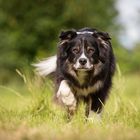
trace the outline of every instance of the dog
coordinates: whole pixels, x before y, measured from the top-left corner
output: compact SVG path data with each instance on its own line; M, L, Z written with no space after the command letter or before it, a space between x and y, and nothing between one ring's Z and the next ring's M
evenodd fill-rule
M82 100L86 104L85 115L90 118L94 113L100 115L103 109L106 100L110 92L109 92L112 85L112 78L114 74L115 70L115 58L110 40L111 39L108 33L100 31L96 29L88 28L83 28L79 30L69 30L61 32L59 36L60 40L58 44L57 55L49 58L36 64L37 69L40 75L46 76L55 71L57 87L56 91L56 97L59 103L63 104L67 109L70 116L74 114L77 108L80 101Z

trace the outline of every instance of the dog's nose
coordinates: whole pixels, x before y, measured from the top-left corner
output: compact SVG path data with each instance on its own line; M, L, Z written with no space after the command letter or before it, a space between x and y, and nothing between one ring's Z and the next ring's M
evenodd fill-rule
M81 65L85 65L87 63L87 59L83 58L81 58L80 57L79 62Z

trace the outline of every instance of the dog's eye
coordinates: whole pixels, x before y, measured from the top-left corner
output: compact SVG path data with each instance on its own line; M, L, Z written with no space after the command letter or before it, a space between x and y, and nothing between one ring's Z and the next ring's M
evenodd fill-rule
M87 50L88 54L93 54L95 50L94 48L88 48Z
M72 51L73 53L78 54L79 53L79 49L77 48L73 48Z

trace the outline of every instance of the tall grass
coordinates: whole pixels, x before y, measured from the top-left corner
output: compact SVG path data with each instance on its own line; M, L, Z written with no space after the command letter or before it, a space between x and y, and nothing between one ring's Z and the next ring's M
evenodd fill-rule
M44 80L39 77L29 78L29 76L26 76L19 71L17 71L24 81L24 85L14 88L0 86L0 139L5 140L55 140L65 139L70 140L74 139L77 140L91 140L101 140L99 139L116 140L133 139L135 140L140 139L140 133L139 135L140 127L140 104L139 100L140 88L139 84L140 78L138 75L122 75L118 66L117 71L113 81L113 85L110 96L105 106L101 122L95 120L91 122L86 120L84 114L84 105L82 102L77 112L70 122L68 119L66 112L64 108L63 109L53 103L53 96L55 91L55 87L52 81L48 79Z

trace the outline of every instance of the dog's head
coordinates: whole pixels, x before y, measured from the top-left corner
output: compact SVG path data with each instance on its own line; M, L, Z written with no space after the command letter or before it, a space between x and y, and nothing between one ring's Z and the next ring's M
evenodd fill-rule
M59 51L59 55L61 58L61 59L65 60L66 64L70 64L73 70L80 71L88 71L93 70L95 65L99 63L106 63L109 52L111 49L110 40L110 35L109 37L108 33L102 32L96 31L98 30L87 28L85 28L78 31L73 30L62 32L61 33L59 37L60 37Z

